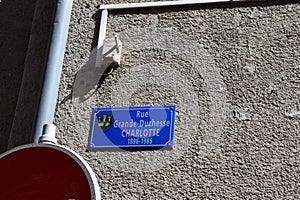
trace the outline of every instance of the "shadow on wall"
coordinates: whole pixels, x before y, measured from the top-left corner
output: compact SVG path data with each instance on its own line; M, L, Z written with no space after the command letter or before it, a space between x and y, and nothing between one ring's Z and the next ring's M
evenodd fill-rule
M5 99L1 100L0 111L2 114L0 118L0 152L24 144L32 142L32 134L34 126L36 112L38 107L41 87L42 83L46 58L48 50L49 36L50 36L52 19L54 15L56 0L28 0L24 1L18 0L4 0L0 5L0 26L5 28L1 29L0 37L1 50L0 55L4 57L0 61L1 66L6 72L0 74L2 83L0 84L1 98L5 96Z
M0 153L7 150L8 141L10 136L10 132L15 113L15 110L18 99L20 86L21 84L24 67L24 63L28 46L33 16L35 8L36 0L2 0L0 3L0 25L1 29L0 34L0 65L1 69L0 78L0 114Z
M100 23L100 16L101 12L97 11L92 17L93 18L95 22L95 26L94 33L91 46L91 53L89 59L80 69L77 73L73 84L72 90L72 94L68 95L61 103L61 104L72 98L76 98L79 102L83 102L89 99L99 88L107 76L110 75L117 66L113 65L113 64L109 66L105 69L97 69L95 68L97 53L97 47L99 31Z
M91 52L88 62L84 65L81 68L77 73L75 79L72 90L72 98L78 98L79 102L83 102L90 98L98 89L101 85L106 77L110 75L117 66L113 65L108 66L106 69L96 69L95 65L97 50L97 48L94 48Z
M79 98L79 102L83 102L85 101L98 89L100 80L100 75L97 74L95 67L96 54L96 50L92 50L90 57L87 63L81 67L81 69L77 72L73 86L72 91L72 98Z

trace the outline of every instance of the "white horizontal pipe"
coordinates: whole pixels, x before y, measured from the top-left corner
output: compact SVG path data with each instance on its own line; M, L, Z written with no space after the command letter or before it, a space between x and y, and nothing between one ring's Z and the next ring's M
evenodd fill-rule
M100 10L102 10L99 35L98 42L97 51L96 64L96 68L101 69L102 50L105 38L108 10L125 9L139 8L156 7L178 6L183 5L192 5L210 3L232 2L247 1L265 1L263 0L180 0L176 1L165 1L151 2L137 3L115 4L100 5Z
M102 5L101 4L100 9L114 10L115 9L123 9L138 8L155 7L172 6L189 5L198 4L211 3L226 2L230 2L234 0L180 0L178 1L168 1L152 2L136 3L118 4L112 4ZM243 0L239 0L241 1Z

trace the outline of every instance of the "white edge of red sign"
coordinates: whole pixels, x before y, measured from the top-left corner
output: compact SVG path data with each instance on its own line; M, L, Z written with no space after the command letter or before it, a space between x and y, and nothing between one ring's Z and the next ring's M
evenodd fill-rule
M19 146L0 154L0 159L14 152L24 149L29 148L42 147L54 149L62 152L66 154L76 161L83 171L86 176L89 183L92 200L101 200L99 185L96 177L93 171L87 162L78 154L72 150L67 148L60 145L44 143L31 143L33 144L28 144Z

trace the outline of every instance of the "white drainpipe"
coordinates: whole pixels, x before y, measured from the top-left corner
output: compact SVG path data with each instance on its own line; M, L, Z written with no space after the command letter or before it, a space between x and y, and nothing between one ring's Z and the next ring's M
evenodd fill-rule
M33 140L34 143L38 143L41 135L45 135L41 140L50 140L51 138L55 138L55 129L52 124L53 122L57 99L62 68L63 62L66 43L68 34L68 30L72 7L73 0L58 0L56 7L56 12L54 20L52 26L52 31L49 50L45 72L38 111L36 120L35 125L35 130ZM54 139L53 141L46 141L49 142L56 143Z

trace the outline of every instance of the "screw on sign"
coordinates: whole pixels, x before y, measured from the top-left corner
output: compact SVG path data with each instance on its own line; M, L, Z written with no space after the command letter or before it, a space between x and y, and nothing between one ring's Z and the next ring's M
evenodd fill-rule
M48 144L31 144L18 147L1 155L0 156L0 175L1 179L0 184L0 199L7 200L59 200L87 200L91 199L96 200L100 200L100 192L96 177L86 162L78 155L72 151L60 146Z

